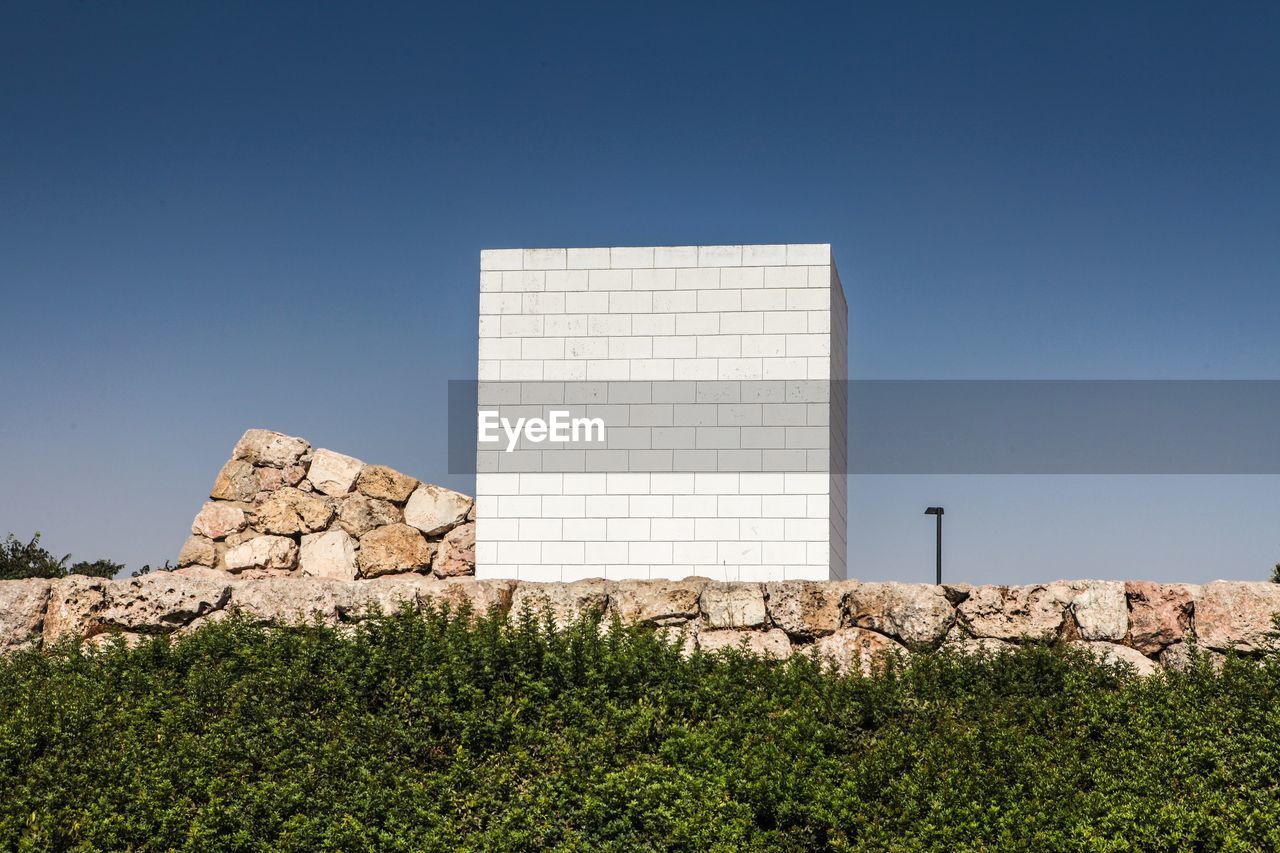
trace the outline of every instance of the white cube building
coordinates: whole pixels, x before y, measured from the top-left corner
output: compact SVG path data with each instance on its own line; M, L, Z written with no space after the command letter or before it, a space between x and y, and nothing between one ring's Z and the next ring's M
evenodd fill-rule
M720 580L843 579L846 575L847 306L829 244L487 250L481 253L478 397L476 576L544 581L705 576Z

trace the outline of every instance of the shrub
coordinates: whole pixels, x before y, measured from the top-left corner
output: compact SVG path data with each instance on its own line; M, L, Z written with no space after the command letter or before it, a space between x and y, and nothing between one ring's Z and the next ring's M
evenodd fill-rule
M1229 660L1220 673L1206 664L1145 679L1062 646L1031 646L993 657L924 652L871 678L839 677L803 655L781 664L732 652L684 658L645 628L582 624L561 632L527 617L511 621L403 613L375 617L342 631L319 627L267 630L231 618L185 637L87 652L70 645L13 655L0 663L0 843L3 849L358 850L1139 850L1273 849L1280 844L1280 670L1274 661Z
M103 558L92 562L81 561L68 566L69 554L57 559L46 549L40 545L41 534L38 532L25 544L12 533L0 544L0 580L32 578L60 578L72 574L85 575L104 578L112 578L124 569L124 565Z

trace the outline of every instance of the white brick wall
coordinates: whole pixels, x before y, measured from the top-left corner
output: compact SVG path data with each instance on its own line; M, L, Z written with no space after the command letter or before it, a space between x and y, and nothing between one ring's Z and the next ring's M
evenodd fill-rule
M522 442L511 455L482 444L477 455L477 576L533 580L705 576L731 580L838 579L846 576L845 386L847 351L847 306L828 244L802 245L649 247L489 250L481 253L479 373L482 403L498 403L504 417L544 415L548 406L606 419L605 445L541 445Z

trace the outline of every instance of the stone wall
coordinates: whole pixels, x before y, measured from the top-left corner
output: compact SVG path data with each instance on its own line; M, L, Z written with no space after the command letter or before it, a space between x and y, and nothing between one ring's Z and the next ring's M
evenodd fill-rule
M586 615L650 624L687 649L715 650L742 645L758 653L782 657L812 649L846 669L866 671L885 652L952 645L963 650L1004 648L1022 642L1056 638L1081 645L1107 658L1125 661L1144 673L1185 664L1192 641L1213 656L1232 650L1254 655L1271 647L1272 614L1280 611L1280 584L1218 581L1201 586L1144 582L1067 581L1018 587L803 581L724 583L703 578L546 583L398 573L361 581L279 574L251 578L209 567L192 567L111 582L87 577L0 582L0 651L50 644L69 636L97 644L118 635L131 642L152 634L181 634L234 613L270 625L318 619L333 625L359 620L370 602L390 610L407 601L416 608L468 602L476 609L515 613L548 609L562 625Z
M227 571L249 577L296 575L350 580L406 572L448 577L474 574L475 513L471 497L418 480L387 467L372 464L326 449L313 449L305 439L261 429L249 429L235 446L230 460L222 467L179 555L178 566Z

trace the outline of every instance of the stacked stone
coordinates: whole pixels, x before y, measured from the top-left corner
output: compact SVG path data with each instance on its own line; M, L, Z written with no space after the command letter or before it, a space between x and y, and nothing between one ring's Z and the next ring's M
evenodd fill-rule
M408 572L446 577L474 574L475 502L466 495L418 480L385 466L375 465L326 449L313 449L305 439L262 429L249 429L236 445L231 458L222 468L178 558L179 570L213 569L254 577L287 574L351 580Z

